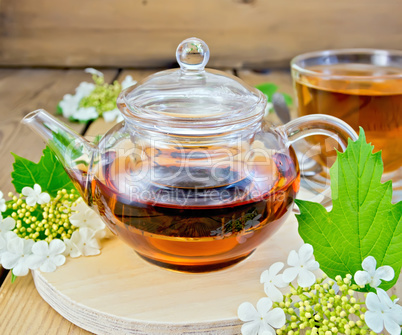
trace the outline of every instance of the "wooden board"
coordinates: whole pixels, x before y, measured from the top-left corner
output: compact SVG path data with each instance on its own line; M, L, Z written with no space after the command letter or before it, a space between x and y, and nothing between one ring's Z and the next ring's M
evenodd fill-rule
M165 67L175 63L175 51L179 42L188 37L195 36L203 39L209 44L211 51L210 67L258 67L284 65L294 56L303 52L328 48L363 47L399 49L402 44L402 21L400 17L402 2L394 0L347 0L331 1L309 0L268 1L246 0L170 0L138 0L134 1L114 0L35 0L1 0L0 13L0 65L57 66L66 66Z
M5 335L65 335L89 335L90 333L74 325L52 309L40 296L36 290L34 285L32 275L18 278L12 285L10 273L2 285L0 291L0 334Z
M240 333L240 321L237 317L237 308L243 301L249 301L254 304L265 295L263 285L259 282L261 273L276 261L286 262L289 251L300 246L302 241L297 232L297 223L292 213L289 218L275 235L265 242L246 260L230 268L215 272L203 274L192 274L173 272L151 265L138 256L132 249L116 238L104 243L101 256L92 257L82 257L78 259L70 259L54 273L33 272L34 281L39 293L53 308L70 321L83 328L97 334L211 334L227 335Z

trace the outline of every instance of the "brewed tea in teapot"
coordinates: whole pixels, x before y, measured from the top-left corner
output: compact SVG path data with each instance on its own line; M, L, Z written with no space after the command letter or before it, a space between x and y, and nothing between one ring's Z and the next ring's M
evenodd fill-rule
M348 136L355 140L358 136L347 124L333 117L321 115L303 117L275 128L265 124L263 120L267 99L261 92L225 72L204 69L209 57L209 47L200 39L192 38L182 42L177 49L176 55L180 68L157 73L122 91L116 103L125 119L105 134L96 147L42 110L32 112L23 121L41 135L59 158L86 202L97 211L110 229L147 261L168 269L191 272L202 272L220 269L243 260L279 228L290 214L300 185L300 173L297 159L291 144L301 138L315 134L336 135L341 146L345 148ZM65 141L54 141L54 134L65 137Z

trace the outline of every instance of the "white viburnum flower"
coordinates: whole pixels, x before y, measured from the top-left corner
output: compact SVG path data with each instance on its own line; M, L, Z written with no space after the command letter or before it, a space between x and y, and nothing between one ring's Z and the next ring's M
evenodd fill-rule
M103 73L93 68L86 68L85 71L87 73L98 76L99 77L103 77L104 75Z
M80 249L70 240L72 239L64 239L65 249L64 253L62 254L65 256L69 256L73 258L76 258L81 256L82 255Z
M44 204L49 202L50 200L50 196L47 192L42 192L41 186L39 184L35 184L33 188L29 187L25 187L23 188L21 193L27 197L26 200L27 205L32 206L33 206L37 203L40 204Z
M2 255L7 251L8 243L11 240L17 238L19 238L16 233L12 232L13 231L10 231L0 234L0 265L2 262Z
M0 191L0 212L3 212L6 211L7 208L5 199L3 197L3 193L4 192ZM1 216L1 213L0 214Z
M95 85L95 84L87 82L81 82L79 86L76 88L76 92L75 96L78 100L79 101L83 98L88 96L92 93L96 86Z
M34 241L30 239L26 240L18 237L16 238L11 238L7 243L7 251L4 252L1 257L2 265L5 269L12 269L13 274L16 276L23 276L27 275L30 268L32 268L32 264L30 261L30 257L32 254L32 248Z
M8 233L6 232L12 231L15 227L15 221L12 217L8 217L6 218L1 220L0 225L0 235L3 234Z
M2 251L6 251L7 243L5 238L2 233L1 235L0 233L0 260L1 258L1 254L4 252Z
M136 84L138 82L134 80L133 79L131 75L127 75L124 80L123 80L121 84L123 90L124 89L125 89Z
M389 281L393 279L395 275L394 269L389 266L382 266L376 269L376 262L375 257L369 256L364 259L362 263L362 267L364 271L357 271L354 276L354 279L357 285L362 286L369 284L371 287L376 288L381 284L382 280Z
M282 279L283 275L277 273L282 270L283 266L284 268L284 263L280 262L275 262L277 263L272 264L268 270L266 270L261 274L260 281L264 286L264 290L267 295L272 301L279 302L283 301L283 293L277 288L283 288L289 286L289 283L287 283Z
M245 224L245 229L249 229L254 227L260 224L259 218L260 219L262 215L260 214L258 215L252 219L247 221Z
M43 272L52 272L56 270L56 268L64 264L66 259L63 253L67 247L64 242L59 239L54 239L49 243L45 241L39 241L35 243L32 247L32 254L30 258L31 267L35 269L39 268Z
M300 248L298 252L292 250L289 254L287 262L290 267L286 269L283 274L283 281L290 283L297 277L297 282L300 287L308 287L314 284L316 277L312 271L319 269L319 263L314 260L313 253L313 247L309 244L303 244Z
M105 224L100 218L98 214L83 202L81 202L71 208L73 211L77 211L77 213L72 214L69 219L70 223L75 226L81 228L85 227L90 228L95 231L101 230L105 228Z
M64 95L63 99L60 101L59 105L62 111L63 116L66 118L74 117L80 109L79 105L82 98L89 96L95 88L95 84L86 82L81 82L79 86L76 89L76 94L74 95L68 94Z
M380 289L377 289L377 294L369 292L366 299L366 305L368 310L365 314L365 321L368 327L376 333L380 333L385 328L392 335L401 335L402 315L402 306L396 304L399 299L392 301L384 290Z
M59 103L59 105L62 111L62 113L65 118L69 118L75 113L76 113L79 108L79 103L81 99L79 96L68 94L67 93Z
M71 242L75 244L80 252L83 256L87 256L98 255L100 252L100 246L96 237L96 231L87 227L83 227L78 230L74 231L71 238Z
M117 107L115 110L103 112L102 116L106 122L112 122L116 120L118 122L122 121L123 119L123 117L121 113Z
M72 115L73 118L80 121L86 121L93 120L99 117L99 115L95 107L81 107L73 114Z
M241 326L241 331L243 335L266 335L270 334L275 335L276 333L274 328L280 328L285 325L286 320L284 311L280 308L275 308L271 310L273 304L270 298L265 297L260 299L257 303L257 310L250 302L245 302L240 305L238 309L238 316L240 320L246 322Z

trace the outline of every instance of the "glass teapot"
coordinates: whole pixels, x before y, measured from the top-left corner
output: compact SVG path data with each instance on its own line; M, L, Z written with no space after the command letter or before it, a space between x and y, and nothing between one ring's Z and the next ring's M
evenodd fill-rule
M220 71L205 69L209 56L208 46L201 40L191 37L179 45L175 55L181 68L159 72L122 91L116 103L125 119L105 134L97 145L92 144L43 110L37 110L27 115L22 122L29 126L44 139L60 160L87 204L97 211L110 229L147 261L172 270L199 272L215 270L237 263L251 254L255 248L275 232L291 213L300 182L299 165L291 143L310 135L336 136L342 148L346 147L348 137L356 139L357 135L347 124L336 118L324 115L313 115L296 119L282 126L274 128L262 122L268 100L264 94L235 77Z

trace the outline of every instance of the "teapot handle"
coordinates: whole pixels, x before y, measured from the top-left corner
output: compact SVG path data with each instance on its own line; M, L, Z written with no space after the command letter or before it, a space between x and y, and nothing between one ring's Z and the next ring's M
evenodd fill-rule
M306 137L316 135L322 135L331 137L338 142L343 151L346 149L349 137L353 142L358 139L357 133L345 122L335 117L322 114L314 114L297 118L279 127L282 132L286 134L287 142L289 146ZM299 194L303 198L307 198L306 200L319 202L326 207L331 206L329 175L324 173L314 173L314 171L309 174L303 170L303 165L310 165L311 169L311 163L316 164L321 169L319 163L306 156L307 152L296 152L300 166L303 183L304 187ZM311 146L307 146L308 151Z

